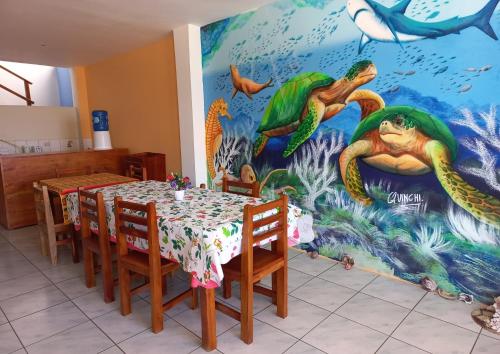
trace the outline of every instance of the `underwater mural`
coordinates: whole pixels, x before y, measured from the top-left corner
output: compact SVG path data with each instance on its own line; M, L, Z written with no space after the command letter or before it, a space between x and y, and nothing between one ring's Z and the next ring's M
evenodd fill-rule
M271 198L284 190L294 203L313 216L316 239L300 247L339 260L347 256L356 260L356 265L416 282L435 282L441 294L453 297L460 293L471 294L480 301L489 303L500 291L500 119L497 115L500 87L500 42L496 39L500 29L500 0L463 1L459 0L280 0L256 10L210 24L202 28L203 73L206 117L206 144L209 185L220 189L222 177L249 182L260 181L262 195Z

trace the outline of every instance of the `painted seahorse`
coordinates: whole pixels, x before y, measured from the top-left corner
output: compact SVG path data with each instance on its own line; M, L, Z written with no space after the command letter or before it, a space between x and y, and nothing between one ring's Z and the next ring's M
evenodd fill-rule
M272 86L272 78L266 82L261 84L255 82L250 79L243 77L241 77L239 71L235 65L231 64L230 67L230 71L233 85L232 98L234 98L237 93L241 91L252 101L252 95L257 93L266 88Z
M228 111L228 105L222 97L215 100L210 105L205 124L206 138L206 151L208 168L211 179L214 179L216 175L215 164L215 156L221 146L223 134L223 129L221 123L220 125L219 117L225 116L229 119L233 119L232 118Z

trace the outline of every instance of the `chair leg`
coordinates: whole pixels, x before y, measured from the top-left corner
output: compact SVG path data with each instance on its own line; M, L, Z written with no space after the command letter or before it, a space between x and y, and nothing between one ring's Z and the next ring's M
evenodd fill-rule
M247 344L251 344L253 341L253 284L246 282L241 282L240 292L241 302L241 340Z
M162 285L165 277L158 276L154 278L150 277L151 304L151 311L152 329L153 333L157 333L163 331L163 317L162 294Z
M105 303L109 303L115 301L114 294L114 280L112 268L111 258L106 257L107 259L101 255L101 262L103 281L104 299Z
M49 252L48 244L48 240L45 234L40 230L39 229L40 244L41 250L41 254L44 256L48 256Z
M55 233L51 233L49 230L48 240L49 248L49 252L51 260L52 265L57 265L58 258L57 251L57 241Z
M276 272L273 272L271 276L272 278L272 289L273 293L272 300L272 304L277 305L277 277Z
M162 294L165 295L167 294L167 280L168 274L166 274L166 275L162 277L162 286L161 291L162 289Z
M232 284L231 280L226 277L223 280L223 298L227 299L231 298L232 294Z
M287 291L288 287L287 280L287 268L285 267L276 271L277 285L276 293L277 303L277 312L278 316L282 318L286 318L288 314L288 296Z
M189 284L191 287L191 309L195 310L198 306L198 288L196 287L192 287L192 276L190 276Z
M119 276L120 298L120 306L121 314L125 316L131 313L131 302L130 285L131 287L130 280L130 274L129 270L119 265L118 268Z
M91 251L84 245L83 250L83 255L84 267L86 283L87 288L91 288L96 286L95 280L95 276L94 259L93 252Z
M272 304L276 305L277 303L277 295L276 297L277 291L277 279L276 272L273 272L271 276L272 278L272 287L273 293L272 300ZM273 253L277 253L278 244L277 241L272 241L271 244L271 250Z
M79 263L78 245L78 241L76 235L76 234L74 231L70 233L71 241L72 253L73 263Z
M52 265L57 265L58 261L57 249L56 247L56 251L52 253L51 254L51 261Z

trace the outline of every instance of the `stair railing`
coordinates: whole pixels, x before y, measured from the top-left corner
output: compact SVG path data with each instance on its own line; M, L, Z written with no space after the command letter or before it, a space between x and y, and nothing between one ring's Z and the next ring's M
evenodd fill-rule
M0 83L0 88L1 88L18 97L26 101L28 107L36 103L31 99L30 90L30 85L32 85L32 82L24 78L1 65L0 64L0 68L14 76L22 80L23 80L24 84L25 92L25 96L1 84Z

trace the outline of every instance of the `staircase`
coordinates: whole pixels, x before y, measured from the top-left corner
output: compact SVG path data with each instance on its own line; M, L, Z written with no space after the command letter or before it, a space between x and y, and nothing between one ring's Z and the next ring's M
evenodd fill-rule
M1 84L0 83L0 88L5 90L14 95L26 101L27 106L32 106L35 102L31 99L30 90L30 86L33 83L15 73L5 67L1 65L0 64L0 69L1 69L14 76L24 81L25 94L24 96L21 94Z

